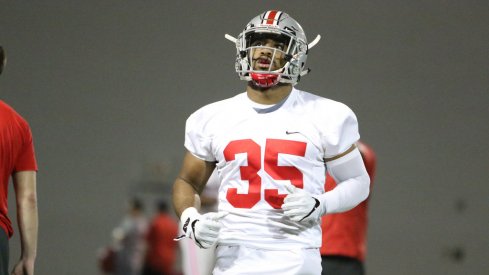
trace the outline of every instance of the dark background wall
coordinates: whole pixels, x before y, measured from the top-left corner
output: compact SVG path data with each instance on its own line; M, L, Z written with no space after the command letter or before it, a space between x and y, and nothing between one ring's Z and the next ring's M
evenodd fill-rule
M313 70L297 87L348 104L358 115L362 138L376 149L378 160L377 180L371 198L368 267L369 274L488 274L489 236L489 186L488 182L489 98L489 1L437 1L78 1L0 1L0 43L8 51L8 65L0 80L0 98L14 107L30 122L34 135L40 170L38 176L40 216L40 232L37 274L96 274L95 256L98 248L109 242L110 232L123 215L125 200L133 194L168 197L171 183L183 154L184 125L186 117L200 106L244 91L244 84L234 73L234 46L223 37L226 32L236 36L251 18L263 11L274 8L286 11L300 22L311 41L319 32L324 38L309 54L308 64ZM18 258L18 233L11 241L12 253L11 262ZM11 200L11 216L15 216L14 205Z

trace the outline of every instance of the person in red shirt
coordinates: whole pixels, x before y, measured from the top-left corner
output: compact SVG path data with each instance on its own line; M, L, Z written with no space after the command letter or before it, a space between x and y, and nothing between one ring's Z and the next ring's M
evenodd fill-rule
M36 183L37 163L35 157L32 134L29 126L26 120L19 115L15 110L4 102L0 100L0 275L8 275L9 253L9 243L8 241L14 232L8 213L8 186L11 176L14 186L17 209L17 220L20 233L21 249L21 256L19 260L13 268L11 275L34 274L34 266L37 252L38 216ZM2 72L6 62L5 50L0 46L0 73Z
M158 201L158 212L152 220L149 229L147 237L147 249L144 268L143 275L170 275L175 274L175 263L177 259L178 249L178 244L173 239L178 233L178 222L169 213L168 206L165 201Z
M320 249L322 260L322 274L347 275L361 275L365 274L365 270L364 263L366 255L366 240L368 220L368 205L369 197L367 199L354 208L346 212L326 215L322 217L322 246ZM367 171L370 177L370 190L372 190L372 186L375 174L376 162L376 158L375 153L371 147L360 140L357 145L362 156ZM336 185L334 179L328 175L325 186L326 191L332 190Z

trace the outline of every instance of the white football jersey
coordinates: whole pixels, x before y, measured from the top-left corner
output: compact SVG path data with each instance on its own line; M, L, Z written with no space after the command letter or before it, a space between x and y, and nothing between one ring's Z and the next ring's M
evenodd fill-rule
M312 224L305 224L292 221L284 215L281 206L287 193L283 183L288 182L314 195L324 193L326 169L324 159L345 152L359 139L357 119L352 111L346 105L293 88L289 96L281 102L270 107L260 106L249 99L245 92L230 98L204 106L189 117L186 126L185 147L198 158L215 163L220 182L218 210L230 213L222 219L223 226L220 232L219 243L223 245L243 245L265 249L317 248L321 246L320 220Z

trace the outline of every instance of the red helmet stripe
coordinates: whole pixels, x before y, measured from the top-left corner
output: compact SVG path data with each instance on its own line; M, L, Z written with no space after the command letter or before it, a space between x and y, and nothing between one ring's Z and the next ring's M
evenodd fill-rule
M265 12L263 17L262 24L273 25L278 25L278 21L283 12L280 11L273 10Z
M274 23L274 19L277 13L277 11L270 11L269 15L267 19L266 24L272 24Z

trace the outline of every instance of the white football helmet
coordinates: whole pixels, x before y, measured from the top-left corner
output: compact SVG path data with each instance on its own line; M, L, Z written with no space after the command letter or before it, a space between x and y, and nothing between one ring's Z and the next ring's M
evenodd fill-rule
M242 33L239 34L237 39L227 34L224 36L236 44L237 53L235 67L236 71L242 80L251 81L259 87L267 88L275 85L280 82L285 83L297 84L302 76L308 73L309 69L305 69L305 65L309 48L312 48L320 39L319 35L312 43L308 45L305 33L299 23L286 13L281 11L272 10L261 14L252 19L246 26ZM267 70L257 70L253 68L253 50L267 48L272 54L272 62L277 55L284 56L284 65L280 68L272 70L273 66L269 66ZM277 48L272 48L259 44L255 46L254 41L266 37L284 43L286 47L282 50Z

